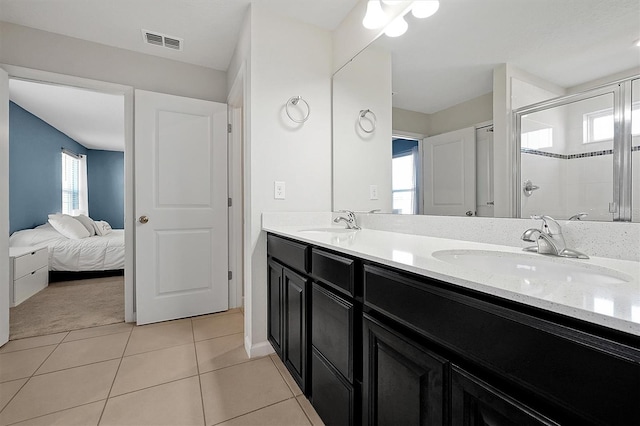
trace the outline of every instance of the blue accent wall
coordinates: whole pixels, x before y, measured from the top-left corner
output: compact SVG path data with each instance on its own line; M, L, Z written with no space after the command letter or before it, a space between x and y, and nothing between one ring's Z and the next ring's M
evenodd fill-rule
M62 208L62 183L61 148L63 147L79 154L87 154L86 148L45 122L14 103L10 101L9 116L9 139L10 233L22 229L30 228L47 222L48 214L60 212Z
M418 146L418 141L409 139L394 138L392 141L392 156L396 157L409 154L412 152L413 148Z
M95 220L105 220L115 229L124 229L124 153L113 151L89 150L87 158L88 190L88 200L90 217Z

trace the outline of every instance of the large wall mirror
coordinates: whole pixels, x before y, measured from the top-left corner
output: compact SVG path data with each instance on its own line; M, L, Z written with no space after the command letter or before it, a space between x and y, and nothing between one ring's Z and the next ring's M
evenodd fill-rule
M640 5L636 0L605 2L598 0L535 0L442 1L438 13L422 21L407 14L408 31L397 39L382 35L333 75L333 209L405 214L493 216L494 162L508 157L530 177L513 184L508 198L519 203L512 216L545 213L563 220L582 212L581 220L615 220L615 193L636 198L634 221L639 221L640 183L638 176L638 161L637 135L624 154L613 154L613 139L598 134L591 143L583 143L584 116L600 122L608 120L601 104L618 100L601 98L555 111L535 111L522 124L523 134L510 131L509 147L493 147L494 103L497 95L509 106L508 126L515 122L511 111L567 95L579 93L640 73L640 47L635 46L640 29L637 19ZM549 132L549 123L564 131L555 135L560 144L552 149L540 146L534 160L530 146ZM494 87L494 70L506 64L518 70L518 76L509 76L505 87ZM590 156L584 148L600 153L600 161L608 164L596 167L580 165L572 159ZM571 168L558 169L548 165L549 159L571 163ZM619 169L612 165L623 157L630 167ZM521 194L526 180L530 180L530 197ZM620 172L626 173L624 188L620 190ZM522 152L516 145L526 132ZM580 147L580 152L570 151L570 146ZM640 111L640 103L628 107ZM566 151L556 151L561 144Z

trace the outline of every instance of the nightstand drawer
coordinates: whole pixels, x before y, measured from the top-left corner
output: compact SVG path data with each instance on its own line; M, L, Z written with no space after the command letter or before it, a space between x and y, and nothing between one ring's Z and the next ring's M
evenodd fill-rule
M13 284L13 306L16 306L35 294L48 286L48 267L45 266L14 281Z
M23 254L23 255L14 257L14 272L13 279L16 280L44 267L48 267L48 249L45 247Z

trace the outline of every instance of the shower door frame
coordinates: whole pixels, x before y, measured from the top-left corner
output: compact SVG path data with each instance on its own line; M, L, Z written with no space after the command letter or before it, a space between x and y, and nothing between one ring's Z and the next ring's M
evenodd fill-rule
M515 146L514 155L513 181L516 192L513 207L517 218L521 217L522 208L521 173L521 121L523 116L557 107L562 106L608 94L613 94L614 126L613 151L613 199L610 208L614 222L632 222L632 153L631 117L632 109L632 84L635 79L640 85L640 74L603 85L578 93L559 97L522 107L512 112L512 142Z

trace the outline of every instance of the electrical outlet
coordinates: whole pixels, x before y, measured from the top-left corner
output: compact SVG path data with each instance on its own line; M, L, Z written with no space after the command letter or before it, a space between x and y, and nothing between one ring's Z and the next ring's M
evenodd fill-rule
M274 184L274 199L285 199L285 182L281 181L275 181Z
M377 185L370 185L370 200L378 200L378 189Z

